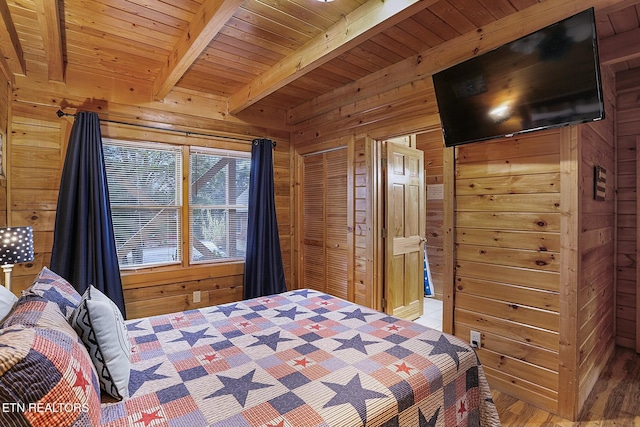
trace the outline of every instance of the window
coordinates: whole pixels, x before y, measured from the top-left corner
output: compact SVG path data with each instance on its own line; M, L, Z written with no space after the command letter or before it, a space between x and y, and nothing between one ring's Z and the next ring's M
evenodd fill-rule
M158 264L177 263L182 262L181 249L181 216L182 198L181 194L182 160L181 149L172 146L149 143L131 143L104 139L103 147L117 251L121 268L147 266Z
M205 262L224 259L241 259L245 257L250 161L249 154L199 148L192 148L190 154L190 184L189 189L191 262Z
M250 162L250 153L234 152L192 146L189 151L189 161L184 172L182 162L183 148L167 144L126 142L104 139L103 145L116 243L121 268L134 268L183 263L183 252L190 263L199 263L245 259L246 235ZM183 176L190 177L186 195L181 192ZM188 230L188 247L183 245L182 230Z

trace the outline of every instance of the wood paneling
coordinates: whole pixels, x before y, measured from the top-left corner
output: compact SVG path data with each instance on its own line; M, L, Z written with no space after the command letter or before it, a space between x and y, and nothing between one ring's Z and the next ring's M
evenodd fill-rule
M615 99L615 78L610 68L603 66L602 71L606 120L577 127L580 147L580 161L578 177L580 223L579 224L579 279L576 291L577 297L577 378L578 386L577 407L571 418L575 419L613 352L615 341L614 299L615 279L614 265L615 261L614 249L616 184L615 133L616 114ZM605 200L595 200L593 187L595 166L600 166L606 170Z
M10 112L10 98L11 84L6 78L4 72L0 74L0 136L2 140L0 144L0 167L2 171L0 174L0 227L8 226L7 207L7 186L6 171L8 164L7 154L8 152L8 132Z
M355 249L354 260L354 301L360 304L382 310L382 297L381 290L376 290L374 285L380 272L376 269L382 264L375 259L377 241L375 237L376 228L375 208L378 198L374 190L374 175L373 171L376 153L373 143L369 138L359 137L354 139L354 166L352 171L355 189L354 198L354 245Z
M560 132L548 131L515 138L458 147L456 161L456 212L455 335L468 341L470 329L483 333L483 348L478 351L493 386L552 411L557 410L559 364L558 357L560 270L560 231L558 227L532 229L532 224L552 224L557 222L561 200L560 175ZM544 362L544 356L551 357L556 362Z
M616 271L617 275L615 305L616 343L625 347L637 349L639 345L638 334L640 329L638 311L640 296L637 270L638 266L638 208L637 185L639 175L637 174L638 154L640 147L640 89L640 71L635 70L616 75L618 92L617 99L617 156L616 160L617 172L617 189L618 193L617 204L617 235L616 248L617 256Z
M443 299L444 261L444 189L442 199L433 197L426 199L427 220L426 218L427 256L431 273L433 293L437 299ZM443 158L444 142L440 129L433 131L421 133L416 136L416 148L424 152L425 176L425 186L444 186L444 162Z

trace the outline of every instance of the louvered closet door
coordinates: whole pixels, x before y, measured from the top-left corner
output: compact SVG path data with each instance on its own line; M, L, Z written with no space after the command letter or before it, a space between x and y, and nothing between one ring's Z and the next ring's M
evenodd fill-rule
M302 228L303 242L302 283L303 287L319 290L346 299L348 295L347 282L347 149L341 149L305 156L303 164L303 221Z

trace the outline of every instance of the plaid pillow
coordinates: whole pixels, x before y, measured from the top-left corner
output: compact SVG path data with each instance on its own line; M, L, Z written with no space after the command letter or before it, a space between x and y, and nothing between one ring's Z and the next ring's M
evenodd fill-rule
M0 402L3 402L0 414L0 425L43 427L58 426L99 426L101 411L100 404L99 383L91 360L84 346L63 316L59 314L60 323L56 329L50 325L46 328L37 327L29 328L22 325L16 325L0 330Z
M22 300L27 300L34 297L40 297L46 300L55 302L59 306L60 310L65 316L68 322L73 312L78 305L81 299L81 295L73 287L69 282L44 266L43 268L31 286L22 292L21 298L18 302L19 305Z
M21 297L13 310L5 320L2 326L4 328L8 328L12 326L20 325L26 327L56 328L60 321L66 319L60 311L59 306L54 302L50 301L38 296L31 295L27 297Z

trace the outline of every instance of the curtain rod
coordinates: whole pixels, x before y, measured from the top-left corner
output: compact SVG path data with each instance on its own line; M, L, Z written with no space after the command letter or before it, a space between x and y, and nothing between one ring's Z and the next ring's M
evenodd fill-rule
M204 133L187 131L179 130L180 129L163 128L149 125L130 123L119 121L99 118L100 121L124 125L139 127L156 130L173 132L182 133L187 136L191 135L202 136L235 140L249 141L253 141L257 139L267 139L265 138L253 138L249 139ZM76 117L76 114L66 113L59 109L56 113L59 118L64 117L62 116ZM273 141L273 147L276 147L276 141Z

